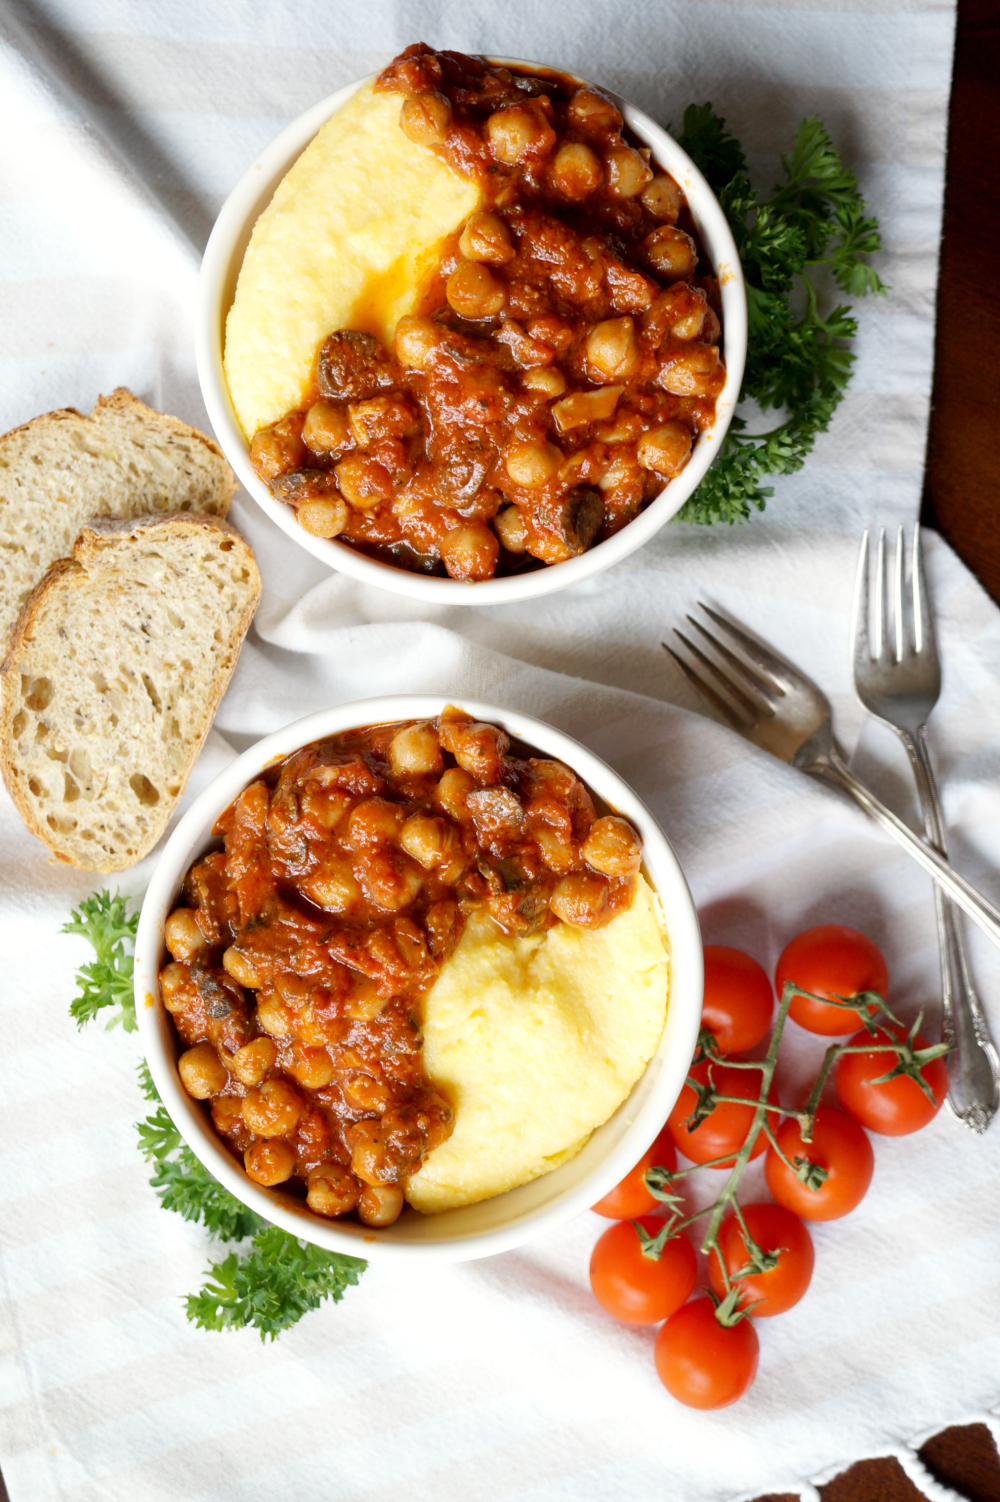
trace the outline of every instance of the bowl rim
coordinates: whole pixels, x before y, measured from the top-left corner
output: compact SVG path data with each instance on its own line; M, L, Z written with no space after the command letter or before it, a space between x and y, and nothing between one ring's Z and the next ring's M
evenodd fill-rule
M179 1133L201 1162L243 1204L287 1232L328 1250L380 1261L410 1257L453 1263L507 1251L559 1226L599 1200L625 1176L659 1134L684 1082L700 1024L703 982L703 947L696 909L677 857L649 810L617 773L587 748L545 721L480 700L442 695L394 695L352 702L317 712L275 730L242 753L201 792L181 818L161 853L143 902L135 945L134 979L139 1037L154 1084ZM476 1205L425 1217L407 1211L396 1227L411 1228L406 1236L392 1227L378 1233L359 1224L326 1220L277 1192L252 1183L217 1135L203 1106L185 1093L176 1071L177 1037L159 994L158 972L167 957L162 930L191 861L211 845L211 825L237 794L265 768L303 746L341 730L401 720L434 718L452 701L474 716L500 725L514 737L568 764L597 794L636 825L643 839L645 871L666 916L670 960L667 1020L657 1048L629 1096L571 1160L526 1185L478 1203L493 1207L507 1198L512 1218L492 1227L468 1224L484 1218ZM582 1177L570 1175L566 1188L547 1194L560 1174L586 1155L601 1132L617 1139ZM455 1235L434 1237L433 1224L444 1226L448 1217L460 1224Z
M299 525L290 509L277 501L249 463L249 448L235 414L223 368L224 324L252 228L282 178L325 122L360 88L378 75L368 74L319 101L287 125L265 146L237 183L220 210L204 252L196 297L196 359L200 386L212 428L241 485L282 531L320 561L357 581L425 602L488 606L544 596L604 571L640 548L673 517L699 484L722 447L739 397L747 349L747 312L745 284L739 256L727 219L706 179L673 137L647 115L615 92L593 84L614 99L627 123L682 186L701 239L718 276L723 307L722 336L727 379L717 400L713 425L700 436L687 467L644 510L617 533L578 557L522 574L472 583L422 575L370 558L340 541L314 538ZM553 66L521 59L490 57L490 62L529 69ZM592 82L568 73L582 85Z

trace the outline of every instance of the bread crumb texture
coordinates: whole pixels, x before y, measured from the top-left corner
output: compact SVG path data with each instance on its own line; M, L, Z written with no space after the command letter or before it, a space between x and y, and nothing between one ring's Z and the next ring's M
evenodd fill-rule
M509 938L486 913L472 914L456 950L424 1000L424 1071L456 1111L452 1137L432 1152L405 1189L407 1200L425 1215L475 1203L540 1177L574 1156L629 1095L659 1043L667 1015L669 964L664 922L658 899L641 876L633 905L601 929L588 931L562 924L527 938Z
M215 442L183 422L150 409L123 387L99 400L88 418L72 408L44 414L0 437L0 652L6 648L12 627L28 595L54 561L69 555L84 523L100 515L127 518L181 510L226 516L235 486L234 475Z
M480 189L459 176L429 150L410 141L399 127L401 95L376 93L368 82L331 116L285 176L255 226L240 271L234 301L227 316L224 368L236 415L247 438L305 401L319 344L331 332L344 327L364 330L391 344L397 320L417 307L438 262L440 241L459 227L480 202Z
M108 872L127 868L148 852L162 833L211 724L260 594L260 577L250 547L227 523L208 517L177 515L129 522L99 522L83 530L70 558L58 561L25 604L3 672L0 699L0 761L7 786L27 826L45 841L57 858L84 869Z

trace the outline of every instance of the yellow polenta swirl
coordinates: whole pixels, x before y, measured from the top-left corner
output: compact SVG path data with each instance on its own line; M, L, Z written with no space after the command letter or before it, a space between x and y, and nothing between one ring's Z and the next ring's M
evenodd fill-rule
M241 267L234 301L227 317L224 368L236 415L247 438L303 402L319 343L336 328L360 328L390 343L398 318L415 309L439 258L441 240L456 230L480 202L479 187L460 178L428 150L411 142L399 128L400 95L375 93L366 83L329 119L283 179L256 224Z
M404 1191L411 1205L427 1214L481 1201L543 1175L577 1153L595 1128L608 1119L630 1092L659 1043L666 1019L669 962L660 903L641 876L633 904L604 928L588 931L562 924L522 940L506 937L486 913L473 914L455 951L424 1000L424 1072L455 1108L454 1134L430 1154Z

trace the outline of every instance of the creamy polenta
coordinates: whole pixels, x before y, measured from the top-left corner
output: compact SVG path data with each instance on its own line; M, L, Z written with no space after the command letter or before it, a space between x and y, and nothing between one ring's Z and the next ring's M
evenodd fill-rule
M453 1134L432 1152L406 1186L406 1199L422 1213L434 1213L480 1201L530 1181L571 1158L629 1094L657 1046L666 1020L669 962L662 914L655 894L640 875L633 904L602 928L587 930L562 923L528 938L508 938L485 912L471 915L459 944L425 999L423 1028L425 1073L455 1109Z
M440 241L458 228L479 203L481 190L409 139L399 127L399 96L377 93L366 83L329 119L284 178L253 229L226 324L224 370L237 417L247 438L303 403L320 341L332 330L347 327L373 333L389 345L398 319L415 309L438 262Z

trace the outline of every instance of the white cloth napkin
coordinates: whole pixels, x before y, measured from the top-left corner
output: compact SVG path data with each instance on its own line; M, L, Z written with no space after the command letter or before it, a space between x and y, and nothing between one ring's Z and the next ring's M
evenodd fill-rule
M626 10L616 3L345 5L198 6L191 1L17 0L5 10L0 57L0 426L70 402L84 408L118 383L191 421L205 421L193 369L191 316L198 254L218 205L256 150L295 112L422 36L433 44L555 61L616 88L666 122L708 97L731 119L765 188L800 116L822 114L882 218L889 299L860 309L859 363L850 396L804 472L778 484L767 513L742 530L671 528L611 573L539 602L493 610L429 609L326 573L239 497L232 516L258 550L266 597L186 797L258 735L331 702L408 689L475 695L550 718L610 761L652 806L688 873L708 940L744 946L770 968L787 938L814 921L842 921L865 929L887 953L893 1006L939 1020L939 986L930 882L852 807L707 720L658 644L697 598L719 602L795 658L827 688L855 765L905 816L915 817L909 773L894 736L863 722L850 690L845 642L859 526L916 517L929 390L952 9L933 0L766 0L740 6L685 1ZM698 1415L669 1400L652 1370L652 1334L615 1325L590 1298L589 1249L604 1224L591 1214L511 1255L417 1275L373 1267L339 1306L321 1309L269 1347L252 1332L205 1335L184 1322L180 1296L197 1287L211 1248L202 1232L159 1209L135 1146L135 1040L92 1027L79 1035L67 1017L74 968L90 956L82 940L57 937L71 905L101 883L51 863L1 801L0 1279L5 1344L0 1359L0 1461L12 1501L383 1501L400 1493L441 1502L606 1502L642 1494L687 1502L799 1491L864 1455L893 1452L929 1497L945 1497L913 1454L922 1436L951 1423L995 1419L1000 1367L1000 1126L977 1140L943 1112L923 1134L876 1141L876 1181L850 1219L816 1228L817 1270L807 1298L780 1319L760 1321L761 1373L749 1397L727 1413ZM927 563L947 676L931 733L956 865L1000 899L1000 796L998 792L1000 615L950 552L930 537ZM1000 955L970 928L973 974L1000 1037ZM780 1086L790 1095L816 1064L823 1045L791 1024ZM122 889L140 895L156 856L126 875Z

